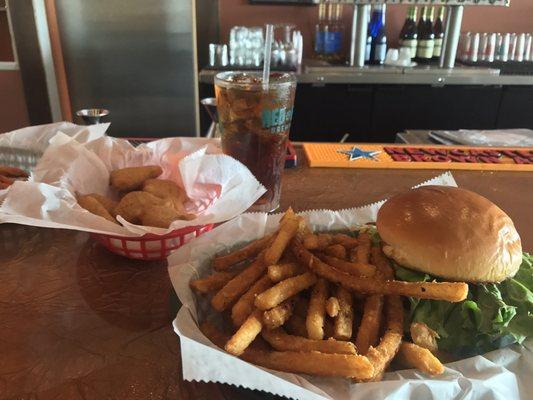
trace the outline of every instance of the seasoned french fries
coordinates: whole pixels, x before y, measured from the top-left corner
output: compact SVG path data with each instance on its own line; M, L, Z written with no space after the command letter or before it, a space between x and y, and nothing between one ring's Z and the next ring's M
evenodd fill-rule
M341 286L337 287L336 297L339 302L339 311L337 315L334 320L334 333L333 338L340 340L348 340L352 337L353 321L353 301L351 293L348 290Z
M340 244L333 244L324 249L324 254L343 260L347 258L347 252L345 247Z
M374 375L371 380L380 380L385 370L397 353L401 344L403 333L403 304L400 296L386 296L386 331L378 346L370 348L367 353L367 357L371 362L374 368Z
M373 277L376 273L376 266L369 264L365 264L357 262L350 262L334 257L324 254L319 255L319 257L322 260L327 264L332 266L340 270L355 276L362 276Z
M238 271L227 271L223 272L216 272L204 278L193 280L189 283L190 287L197 292L205 294L211 292L219 290L228 283L231 279L237 275Z
M298 263L284 263L282 264L276 264L268 266L268 276L272 282L276 283L291 277L301 274L305 272L304 268Z
M432 354L432 352L427 349L412 343L406 342L402 342L399 350L397 359L403 364L408 367L417 369L429 375L438 375L443 373L445 369L439 359Z
M357 335L356 342L355 342L359 353L365 356L370 346L375 346L379 338L379 333L381 322L381 318L384 299L382 295L371 295L366 298L364 304L362 320Z
M212 307L216 310L220 312L225 310L243 294L265 273L266 267L264 260L264 253L260 253L256 260L247 268L241 272L226 284L211 300Z
M357 247L358 245L358 240L355 238L345 234L340 233L336 233L338 234L333 235L332 242L336 244L340 244L348 250L350 250Z
M317 234L310 233L303 237L303 242L305 247L310 250L323 250L329 246L332 242L332 236L329 234L325 234L321 233Z
M273 285L269 277L265 275L254 283L242 296L233 306L231 312L231 317L232 321L235 326L241 326L248 317L253 311L255 307L254 305L255 297L269 288Z
M284 351L296 351L303 352L318 351L322 353L339 354L357 354L356 348L352 342L340 341L334 339L322 340L315 340L287 334L282 328L271 330L262 330L262 336L275 350Z
M324 338L324 328L326 301L328 294L328 282L324 279L318 279L317 283L314 286L311 295L307 312L306 323L308 338L316 340L320 340Z
M436 333L423 324L412 323L411 330L412 343L403 341L404 315L402 296L457 302L463 300L469 291L465 283L407 282L394 280L394 270L379 245L373 245L369 233L361 230L357 239L342 233L331 234L327 233L314 234L306 225L304 219L289 209L281 219L278 232L252 242L237 251L214 258L212 275L189 282L192 289L201 294L215 293L211 300L212 308L221 313L231 308L232 335L225 333L228 326L226 315L216 319L217 326L205 321L199 326L202 332L214 343L228 352L256 365L280 371L349 378L357 382L379 381L394 358L404 365L432 375L441 374L445 368L431 352L436 350ZM243 268L241 263L246 260L252 263ZM353 261L347 261L348 252Z
M337 316L339 312L340 307L339 300L335 297L330 297L326 302L326 312L329 317L333 318Z
M391 280L383 281L376 279L365 277L356 277L336 269L325 263L305 249L300 241L297 239L293 241L293 252L302 264L306 265L315 273L319 276L327 279L332 282L340 284L346 288L360 293L367 294L398 295L426 299L443 300L453 302L459 302L465 299L468 293L468 284L460 282L408 282Z
M269 245L274 238L274 234L259 239L252 242L240 249L229 254L221 256L215 257L213 264L213 268L218 271L226 270L230 268L234 265L257 255Z
M266 250L265 257L265 263L268 265L272 265L277 263L280 259L283 253L291 240L296 234L298 230L300 222L298 218L294 217L288 217L283 220L280 229L270 247Z
M358 245L356 251L357 262L364 264L368 264L370 259L370 254L372 242L370 237L368 233L362 231L358 237Z
M285 301L278 306L263 312L263 322L266 329L270 330L278 328L284 324L292 315L294 302L290 299Z
M372 264L376 267L380 275L386 280L394 280L394 272L389 261L386 257L382 251L381 247L377 246L373 246L371 250L371 260Z
M275 370L294 373L312 374L314 375L336 377L347 377L358 380L370 379L374 375L374 370L372 365L366 357L357 355L347 354L328 354L320 352L299 352L285 351L281 352L275 351L270 352L254 350L250 349L243 354L241 358L251 363Z
M254 303L257 308L263 310L267 310L275 307L287 299L304 290L316 283L317 279L315 275L307 271L306 273L287 279L276 284L276 285L257 296Z
M238 356L242 354L247 347L248 347L261 331L263 326L262 321L262 314L259 310L255 310L246 320L232 337L228 341L225 346L225 350L229 353Z

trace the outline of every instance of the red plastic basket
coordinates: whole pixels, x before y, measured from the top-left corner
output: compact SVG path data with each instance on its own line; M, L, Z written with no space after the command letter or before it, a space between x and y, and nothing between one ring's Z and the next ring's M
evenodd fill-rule
M118 255L133 259L150 261L166 259L170 253L196 237L213 229L214 224L207 224L209 225L193 226L175 230L165 235L147 234L141 237L127 237L92 233L91 236L110 251Z

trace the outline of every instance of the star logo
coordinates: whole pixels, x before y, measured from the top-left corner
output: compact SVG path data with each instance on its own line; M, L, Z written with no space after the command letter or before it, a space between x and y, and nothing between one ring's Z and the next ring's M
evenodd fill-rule
M381 151L365 151L355 146L350 150L337 150L337 152L349 156L349 161L351 161L363 158L369 159L374 161L378 161L378 160L375 156L381 153Z

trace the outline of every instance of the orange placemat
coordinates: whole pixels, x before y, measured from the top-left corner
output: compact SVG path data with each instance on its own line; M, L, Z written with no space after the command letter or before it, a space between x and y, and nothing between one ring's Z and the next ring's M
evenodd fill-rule
M304 143L303 147L309 163L310 167L355 168L401 169L447 169L488 170L533 171L533 148L508 148L426 145L399 145L339 143Z

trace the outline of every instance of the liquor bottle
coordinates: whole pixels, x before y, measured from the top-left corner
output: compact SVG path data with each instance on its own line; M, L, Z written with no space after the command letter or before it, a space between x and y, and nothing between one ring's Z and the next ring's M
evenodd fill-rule
M323 0L319 5L318 10L318 22L315 26L315 30L314 51L315 57L321 59L324 55L324 42L326 19L326 4Z
M416 60L420 63L428 63L432 60L433 55L435 40L435 36L433 31L432 14L432 10L428 7L424 7L422 15L418 27L418 40L417 55Z
M411 5L408 10L408 14L400 34L399 40L399 44L401 48L408 48L411 53L411 58L415 58L416 56L418 36L418 31L416 22L417 14L417 8Z
M369 4L365 9L365 11L367 15L368 26L367 27L367 38L365 52L365 63L369 63L370 61L370 54L372 42L372 37L370 33L370 29L371 11L371 7Z
M370 53L370 64L380 65L384 63L387 50L387 40L385 26L385 19L386 5L379 5L375 5L370 24L370 35L372 39Z
M327 20L325 28L324 45L324 56L327 61L336 62L340 60L340 51L342 48L342 32L340 28L340 9L338 12L336 5L331 0L327 4Z
M342 3L337 3L335 6L335 25L336 29L335 29L337 37L336 38L336 45L335 50L337 61L343 62L345 58L344 55L344 47L345 29L342 18L343 12L343 7L344 7Z
M445 33L444 30L444 23L443 25L444 17L445 7L440 7L437 18L434 25L435 42L434 43L433 58L439 61L442 51L442 47Z

